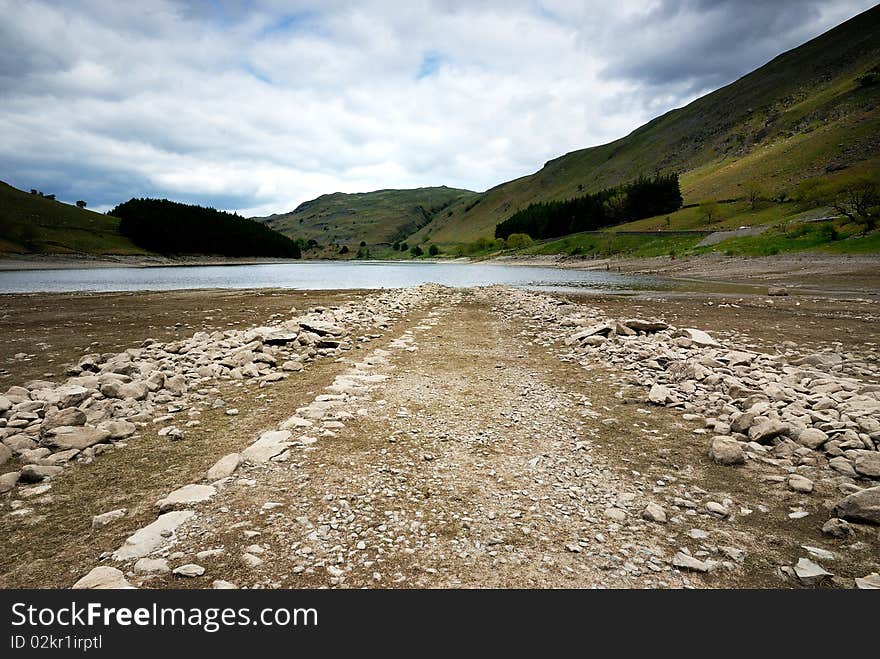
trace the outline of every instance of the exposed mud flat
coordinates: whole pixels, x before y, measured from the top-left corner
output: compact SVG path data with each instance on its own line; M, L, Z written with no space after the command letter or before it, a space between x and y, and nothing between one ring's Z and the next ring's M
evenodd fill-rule
M2 586L68 587L91 575L80 587L599 587L866 587L875 582L880 544L871 501L877 485L878 389L877 302L867 299L676 297L613 298L548 295L503 288L451 289L431 286L378 293L213 292L80 296L6 296L3 322L20 350L2 355L7 369L3 437L11 455L0 471L18 474L0 503ZM81 450L60 448L65 436L89 428L109 434ZM45 373L48 353L54 361L46 382L27 382ZM76 430L58 433L59 418ZM180 320L155 322L166 311Z

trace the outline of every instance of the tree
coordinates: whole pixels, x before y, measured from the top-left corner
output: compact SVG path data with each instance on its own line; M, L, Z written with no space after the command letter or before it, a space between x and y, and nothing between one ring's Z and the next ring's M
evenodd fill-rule
M699 206L699 210L708 225L720 220L720 207L717 201L711 200L703 201Z
M349 249L347 246L343 245L340 249L338 253L341 255L347 254L349 253Z
M533 242L532 238L527 233L512 233L507 239L507 247L510 249L522 249L530 246Z
M439 255L441 250L440 249L436 244L431 244L429 248L428 252L430 256L435 256Z
M395 251L399 251L401 246L400 242L394 242L392 246L393 250Z
M758 204L764 197L764 191L760 183L754 179L746 182L744 187L746 196L751 210L755 210Z
M420 246L416 245L409 250L411 255L414 257L419 257L423 256L424 253Z
M87 202L83 200L80 200L76 201L76 206L79 208L86 208L87 204Z
M836 196L833 203L835 210L845 216L854 223L863 225L863 234L876 229L878 218L880 214L880 192L876 181L866 178L862 178L843 187Z
M361 241L359 245L361 248L366 247L366 243L365 241Z
M403 252L406 252L409 248L408 244L406 242L402 242L399 246L399 250Z

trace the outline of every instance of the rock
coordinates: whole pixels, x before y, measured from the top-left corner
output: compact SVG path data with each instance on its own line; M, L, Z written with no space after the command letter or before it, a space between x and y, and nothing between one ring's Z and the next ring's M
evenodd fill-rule
M745 454L739 442L732 437L724 436L715 436L710 442L708 454L710 459L715 463L728 466L745 464L746 459Z
M7 462L11 459L13 455L11 450L4 444L0 443L0 466L4 465Z
M667 401L673 401L672 394L668 388L659 384L654 384L651 388L648 395L649 401L657 405L665 405Z
M68 407L57 411L46 414L41 427L41 432L44 436L51 430L63 426L68 426L72 427L85 425L87 420L86 413L76 407Z
M156 504L159 508L161 513L182 506L189 506L206 501L213 497L216 493L216 489L212 485L194 484L188 484L172 492L162 499L158 500Z
M137 573L166 573L170 572L170 568L166 559L162 558L149 558L145 557L137 560L132 569Z
M207 472L207 479L213 481L228 477L237 469L241 462L241 455L238 453L231 453L218 460Z
M177 375L170 378L166 378L164 385L166 390L175 395L180 396L186 393L187 391L186 379L181 375Z
M288 441L292 435L291 431L285 430L279 431L268 431L263 433L260 438L241 453L241 457L245 460L254 464L264 463L279 455L289 448L291 443Z
M292 372L298 372L303 370L303 364L299 361L286 361L282 363L281 368L283 371Z
M173 511L159 516L157 520L135 532L124 543L113 555L114 560L121 561L145 557L157 549L168 541L166 536L171 536L176 529L194 515L193 511Z
M703 347L721 347L721 345L717 342L707 333L701 330L692 328L685 328L680 331L685 334L693 343L695 345Z
M120 519L126 515L127 509L123 508L118 509L94 516L92 520L92 528L95 529L102 528Z
M788 433L790 427L781 421L776 419L768 419L763 422L750 427L748 432L749 438L753 441L760 443L767 442L781 435Z
M788 293L786 289L779 287L770 287L769 286L767 296L788 296Z
M709 571L709 565L706 563L682 552L678 552L674 555L672 563L674 567L691 571L705 573Z
M58 466L39 465L29 464L22 467L20 474L21 481L30 483L43 481L46 478L52 478L63 472L63 468Z
M190 578L201 576L205 573L205 568L197 564L189 563L176 568L172 571L173 575Z
M4 413L10 410L13 405L12 401L8 398L4 396L0 396L0 414Z
M115 420L102 423L98 427L98 429L107 432L110 439L124 439L133 435L137 429L134 423L124 420Z
M278 428L282 430L289 430L293 428L308 428L314 426L314 422L297 416L293 416L284 421Z
M817 449L829 440L829 436L824 432L816 428L806 428L799 433L796 438L799 443L811 449Z
M135 381L128 383L123 383L117 380L109 380L100 386L101 393L108 398L142 400L146 398L149 391L148 385L144 382Z
M248 567L255 568L263 564L263 560L257 556L253 554L245 552L242 556L242 560Z
M857 474L850 461L846 457L838 456L829 460L829 467L845 476L853 478L857 477Z
M646 505L641 517L647 521L652 521L658 523L667 523L667 518L664 509L659 505L653 502Z
M853 463L855 471L860 474L872 478L880 478L880 451L872 451L865 450L859 451Z
M87 426L80 427L62 426L52 430L50 435L45 441L48 445L60 449L76 449L83 450L91 446L108 441L110 436L107 431Z
M799 474L792 474L788 480L788 487L794 491L804 493L809 493L813 491L814 485L811 480Z
M852 527L845 521L838 518L831 518L822 526L822 532L836 538L843 538L851 536L855 533Z
M214 580L212 583L212 589L238 589L238 586L228 581L222 580Z
M858 589L880 589L880 574L876 573L871 573L864 577L855 579L855 584Z
M613 521L618 522L624 522L627 516L625 511L621 509L617 508L609 508L604 511L606 516Z
M35 392L37 399L44 400L50 405L54 405L61 409L72 407L79 405L92 396L93 392L89 389L78 385L63 385L63 386L50 390Z
M299 325L305 330L321 336L329 335L336 336L341 336L345 334L345 330L341 327L328 322L317 320L300 320Z
M86 575L76 582L71 589L130 589L134 587L125 579L124 574L119 570L115 568L107 566L99 566L94 568Z
M807 545L801 545L802 549L806 550L811 557L821 560L832 561L836 559L834 553L823 548Z
M653 333L667 329L669 327L667 323L655 320L631 319L623 320L623 325L636 332Z
M824 570L821 566L806 558L800 558L794 568L794 572L798 579L805 585L815 585L833 576L832 574Z
M875 524L880 525L880 486L876 486L852 494L838 501L834 507L834 515L845 520Z
M710 501L706 503L705 507L708 512L719 517L724 518L728 517L730 513L727 507L726 507L720 503L714 501Z
M0 476L0 494L3 494L12 490L20 479L20 471L15 471L13 472L7 472Z

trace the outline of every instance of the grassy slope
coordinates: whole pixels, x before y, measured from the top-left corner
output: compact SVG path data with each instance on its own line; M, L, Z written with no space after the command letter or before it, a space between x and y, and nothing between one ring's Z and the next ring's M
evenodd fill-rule
M880 86L858 87L855 78L880 63L880 7L876 7L780 57L731 84L649 122L626 137L601 146L576 151L548 162L538 173L505 183L483 193L471 209L474 199L453 205L451 217L441 213L432 223L409 240L416 243L430 229L433 240L442 243L464 242L493 235L495 225L530 203L543 200L562 199L614 185L660 169L681 171L685 202L743 197L742 185L749 180L759 180L769 195L791 190L801 179L824 174L828 169L876 169L880 163Z
M27 193L0 182L0 253L35 253L142 254L147 253L118 232L119 219Z
M474 197L474 192L442 186L407 190L385 190L355 194L337 193L324 195L316 199L302 204L292 212L254 219L265 223L270 227L293 238L306 240L313 239L322 245L332 244L345 245L356 250L361 240L370 245L395 242L407 236L429 222L436 214L441 213L452 203Z

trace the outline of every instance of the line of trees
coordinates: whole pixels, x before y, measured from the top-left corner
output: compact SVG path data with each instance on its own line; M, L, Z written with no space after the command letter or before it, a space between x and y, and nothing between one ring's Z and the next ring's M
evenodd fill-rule
M516 233L523 233L535 238L552 238L578 232L592 230L676 211L681 208L683 202L677 173L658 174L653 177L641 177L631 183L563 201L540 202L531 204L496 226L495 237L505 239Z
M112 209L109 214L120 219L119 232L128 237L137 245L145 249L164 254L207 254L229 256L260 256L290 258L300 258L302 252L296 242L266 226L233 213L161 199L130 199Z

